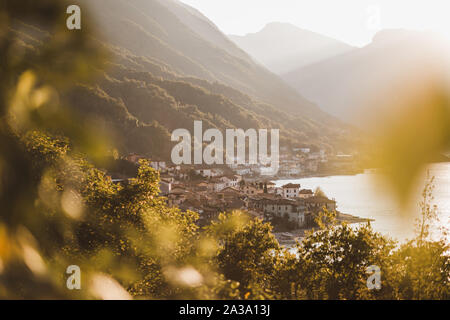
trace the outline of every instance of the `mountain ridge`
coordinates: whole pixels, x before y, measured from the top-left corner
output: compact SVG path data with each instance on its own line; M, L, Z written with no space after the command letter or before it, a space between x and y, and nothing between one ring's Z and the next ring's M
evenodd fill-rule
M229 35L229 38L245 51L249 53L254 59L276 74L282 74L290 71L331 57L342 53L352 51L354 47L332 38L315 32L300 28L290 23L272 22L265 25L260 31L253 33L249 33L243 36Z
M363 47L281 75L283 79L294 88L309 99L319 104L330 113L344 121L358 125L370 119L369 114L376 113L379 110L372 110L373 102L382 97L393 93L393 88L398 87L399 91L415 78L422 78L448 69L449 65L445 54L448 50L448 42L429 32L411 31L399 29L389 29L381 31L374 36L372 42Z

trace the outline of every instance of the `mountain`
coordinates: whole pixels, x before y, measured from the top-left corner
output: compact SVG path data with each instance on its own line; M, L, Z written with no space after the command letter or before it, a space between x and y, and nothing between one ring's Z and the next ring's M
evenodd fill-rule
M251 33L244 36L230 35L229 38L234 41L237 45L252 56L257 61L272 71L277 74L283 74L294 70L326 59L340 54L352 51L353 47L344 43L328 37L307 30L301 29L289 23L283 23L275 22L266 25L262 30L256 33Z
M353 128L325 112L299 94L280 78L255 62L223 34L214 24L195 9L175 0L84 0L79 2L84 13L93 21L98 32L95 39L108 55L107 68L100 70L100 75L95 83L79 84L64 96L63 100L80 114L95 120L98 124L114 134L114 140L121 153L135 152L150 157L169 159L171 147L170 134L174 129L185 128L192 131L194 120L202 120L205 128L280 129L280 144L314 146L329 149L341 149L354 139ZM33 47L48 34L46 30L39 30L39 26L21 25L16 31L28 48Z
M284 80L306 97L317 103L328 112L345 121L351 122L356 125L363 126L378 113L383 113L384 99L400 96L407 90L415 90L414 86L419 81L450 70L449 58L450 54L448 42L440 37L429 32L424 32L400 30L384 30L376 34L371 43L366 46L305 67L299 68L281 76Z
M179 20L190 27L190 28L204 39L216 46L224 50L229 54L235 56L248 62L251 62L247 53L232 43L229 38L225 36L217 27L216 25L196 9L177 0L161 1L170 11L176 15Z
M180 75L196 77L210 81L223 83L272 105L281 110L295 113L299 115L311 117L327 115L287 85L280 79L267 70L254 63L248 55L238 48L206 18L197 11L180 2L172 0L135 0L129 1L115 0L84 1L98 24L98 29L103 31L109 43L126 49L135 55L140 56L151 57L155 62L169 66L171 70Z

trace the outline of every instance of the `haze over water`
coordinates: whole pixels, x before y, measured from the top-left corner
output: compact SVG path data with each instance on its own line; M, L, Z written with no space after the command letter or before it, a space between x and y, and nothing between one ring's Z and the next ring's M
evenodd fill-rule
M338 210L342 212L366 218L376 219L372 224L375 230L399 240L411 239L414 235L414 228L415 220L419 215L420 212L418 203L420 199L420 195L426 181L426 173L424 173L417 185L416 194L410 202L407 209L401 210L389 190L385 188L381 188L375 183L378 173L366 172L366 173L350 176L341 176L319 177L290 180L282 180L276 181L277 187L290 182L300 183L302 188L315 190L318 186L326 193L329 198L334 198L337 202ZM434 199L431 203L437 205L440 222L450 228L450 163L431 164L428 168L431 176L435 176L434 184L435 188L433 193ZM398 213L403 211L403 215Z

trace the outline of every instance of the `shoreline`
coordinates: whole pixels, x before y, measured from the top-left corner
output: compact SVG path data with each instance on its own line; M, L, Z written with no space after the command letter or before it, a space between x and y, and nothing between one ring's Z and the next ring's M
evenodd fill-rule
M306 228L301 228L290 231L282 232L273 232L280 246L290 246L294 245L297 241L301 242L307 232L311 231L318 228L312 227ZM351 224L356 224L374 222L376 219L370 219L339 212L339 216L336 218L338 226L344 223Z
M302 175L292 176L270 176L272 177L265 176L249 177L243 176L243 180L254 182L267 180L268 181L285 181L305 179L312 178L319 178L337 176L354 176L359 174L363 174L368 170L373 170L371 169L362 169L364 170L360 170L353 172L339 172L319 173Z

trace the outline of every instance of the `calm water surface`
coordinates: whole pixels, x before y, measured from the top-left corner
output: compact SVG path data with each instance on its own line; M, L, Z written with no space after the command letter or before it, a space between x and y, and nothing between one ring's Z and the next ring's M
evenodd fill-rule
M424 186L426 181L426 171L418 180L415 194L406 209L400 209L392 195L387 188L381 188L376 182L379 173L368 172L352 176L337 176L297 179L298 180L280 180L275 182L278 187L290 182L300 183L302 188L313 189L319 187L326 193L328 197L333 198L337 201L339 211L366 218L371 218L376 220L372 224L375 230L399 240L404 240L410 238L414 235L414 228L415 220L418 216L420 211L418 204L420 197L420 193ZM434 199L432 203L438 205L438 213L441 224L450 227L450 163L431 164L428 168L431 176L435 176L435 180Z

